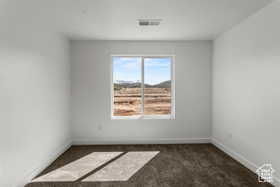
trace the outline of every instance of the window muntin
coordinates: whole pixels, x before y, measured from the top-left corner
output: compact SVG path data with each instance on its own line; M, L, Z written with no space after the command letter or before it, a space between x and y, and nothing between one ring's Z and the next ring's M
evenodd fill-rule
M113 89L112 95L112 119L133 119L144 118L151 119L155 118L164 119L169 119L174 118L174 83L173 76L174 64L172 56L158 56L154 57L136 56L112 56L112 64Z

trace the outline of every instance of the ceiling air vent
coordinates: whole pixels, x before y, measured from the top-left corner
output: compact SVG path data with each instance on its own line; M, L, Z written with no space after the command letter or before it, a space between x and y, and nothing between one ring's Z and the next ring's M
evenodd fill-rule
M161 19L138 19L138 22L139 26L156 26L160 25Z

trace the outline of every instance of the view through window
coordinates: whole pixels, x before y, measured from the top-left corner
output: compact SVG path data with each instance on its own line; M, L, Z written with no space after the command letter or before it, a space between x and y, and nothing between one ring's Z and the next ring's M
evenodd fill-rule
M119 117L123 116L159 116L163 115L167 116L171 116L172 112L172 67L172 57L128 57L114 56L113 59L113 103L112 101L113 116Z

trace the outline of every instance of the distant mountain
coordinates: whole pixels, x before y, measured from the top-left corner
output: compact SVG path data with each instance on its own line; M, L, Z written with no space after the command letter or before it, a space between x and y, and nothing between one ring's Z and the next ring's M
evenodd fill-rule
M122 88L139 88L141 87L141 83L139 82L131 82L121 81L117 81L117 83L114 83L114 89L116 90L120 90ZM154 85L146 84L145 85L146 88L171 88L171 80L167 80L169 81L164 81L160 83Z
M114 83L114 90L119 90L123 88L140 88L141 87L141 83L137 82L133 82L131 83Z
M140 83L140 81L135 82L133 81L128 81L120 80L116 80L116 83L119 84L127 84Z
M167 80L169 81L165 81L158 84L152 86L152 87L161 88L171 88L171 80Z

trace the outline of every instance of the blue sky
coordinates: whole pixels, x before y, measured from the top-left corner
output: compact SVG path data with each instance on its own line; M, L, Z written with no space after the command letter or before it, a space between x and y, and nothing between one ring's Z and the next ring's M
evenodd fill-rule
M135 82L137 81L141 81L141 58L137 57L114 57L113 59L113 63L114 77L113 75L114 82L121 81L131 81ZM171 59L169 58L145 58L144 63L145 79L145 83L153 85L168 80L170 80L171 74L170 67L171 69Z

